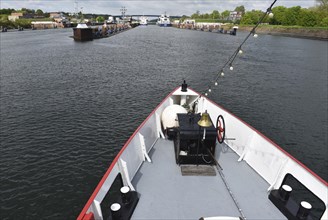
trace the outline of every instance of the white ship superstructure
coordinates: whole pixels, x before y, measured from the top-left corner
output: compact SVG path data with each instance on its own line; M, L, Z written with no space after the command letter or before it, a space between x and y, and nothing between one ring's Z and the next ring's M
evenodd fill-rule
M157 24L162 27L167 27L171 26L171 23L169 15L168 16L165 12L165 14L162 14L158 19Z
M140 20L140 25L142 25L146 26L148 23L148 18L146 16L142 16L138 19Z

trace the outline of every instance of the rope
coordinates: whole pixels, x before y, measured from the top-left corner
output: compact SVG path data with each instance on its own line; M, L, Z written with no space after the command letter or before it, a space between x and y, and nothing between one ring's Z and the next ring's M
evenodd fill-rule
M223 170L222 168L214 156L210 151L210 150L206 148L210 156L213 160L219 173L221 178L224 183L226 188L229 193L229 194L237 208L239 213L240 213L242 219L245 220L246 220L246 218L240 206L239 205L237 200L232 192L230 188L222 171Z
M222 66L221 71L222 74L225 67L226 68L229 63L231 69L232 66L232 62L233 63L242 47L251 35L255 35L255 31L258 26L262 23L265 18L267 14L271 13L272 8L274 4L275 4L277 0L274 0L273 2L267 10L262 16L257 23L252 29L250 32L229 58L226 63ZM216 167L224 184L229 194L237 208L243 220L246 220L246 217L243 212L240 206L239 205L237 200L230 188L224 175L221 167L209 150L208 151L210 155L214 160L216 165ZM217 82L220 76L220 74L218 74L215 79L215 85L217 85ZM211 92L211 87L209 87L208 90L204 91L203 94L207 95L207 91ZM197 99L197 103L201 97L200 95Z
M239 205L237 200L233 194L228 184L222 171L222 169L219 169L219 168L217 165L217 169L226 187L227 191L228 191L230 196L235 204L240 214L242 219L245 220L246 220L246 218L240 206Z

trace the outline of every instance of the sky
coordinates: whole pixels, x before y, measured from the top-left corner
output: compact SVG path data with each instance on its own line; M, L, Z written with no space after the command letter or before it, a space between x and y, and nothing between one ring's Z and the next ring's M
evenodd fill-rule
M19 9L24 8L35 9L40 9L44 12L54 12L61 11L74 13L77 8L84 13L105 14L117 15L121 14L120 8L124 7L127 8L126 15L136 14L153 15L166 13L170 15L191 15L198 10L202 13L210 13L214 10L221 12L225 10L234 10L236 6L244 5L247 12L253 9L265 11L271 4L274 0L192 0L142 0L144 1L136 0L79 0L76 5L76 0L22 0L18 1L12 0L0 0L0 8L10 8ZM283 6L287 7L300 6L303 8L308 8L316 5L316 0L278 0L274 6Z

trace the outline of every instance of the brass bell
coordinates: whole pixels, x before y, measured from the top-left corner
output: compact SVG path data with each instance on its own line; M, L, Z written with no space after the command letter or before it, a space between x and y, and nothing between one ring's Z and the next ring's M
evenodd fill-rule
M202 115L200 120L198 121L198 125L202 127L208 127L212 126L212 122L211 121L208 113L207 112L206 110Z

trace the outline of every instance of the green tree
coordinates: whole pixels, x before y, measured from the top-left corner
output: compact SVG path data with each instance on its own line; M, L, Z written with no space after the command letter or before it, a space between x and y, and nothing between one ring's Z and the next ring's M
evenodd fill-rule
M327 1L322 0L323 1L319 1L322 2L319 6L313 9L313 10L316 14L317 20L317 25L320 26L324 27L328 27L328 10Z
M242 4L241 6L237 6L234 11L241 12L242 12L242 15L246 14L245 13L245 8Z
M14 28L14 26L13 22L8 20L9 19L1 19L0 22L0 26L10 28Z
M245 24L248 25L253 24L253 22L251 12L246 12L246 14L241 18L240 22L241 24Z
M328 27L328 16L324 18L320 21L319 25L323 27Z
M15 11L15 9L11 9L9 8L7 9L0 9L0 14L4 14L9 15L13 12Z
M311 26L312 27L317 25L318 23L318 18L317 20L316 12L312 10L305 9L301 9L299 16L299 19L297 21L297 25L303 26L307 26L307 27Z
M242 24L257 24L262 16L263 16L263 12L260 10L254 10L246 12L244 16L242 18L240 22Z
M105 20L106 19L102 16L98 16L96 19L97 22L100 23L104 22Z
M21 8L21 11L27 13L31 14L35 14L35 10L33 9Z
M83 18L83 16L82 11L81 11L77 13L77 17L81 19Z
M185 19L190 18L188 16L184 15L183 14L180 20L180 21L184 21Z
M219 11L215 10L213 10L213 12L211 14L211 18L214 19L219 19L220 18L220 14Z
M272 10L273 15L274 15L270 22L271 24L276 25L280 25L286 23L286 12L287 8L283 6L277 6L279 7L274 7Z
M191 18L196 19L200 18L200 11L198 10L197 9L196 13L192 14L191 17Z
M209 19L210 17L211 16L207 13L206 12L203 16L204 19Z
M319 7L324 10L327 10L328 12L328 0L317 0L315 1L319 3Z
M43 15L44 14L42 10L41 9L37 9L36 12L37 15Z
M226 10L221 13L221 18L224 20L228 20L230 13L230 11L228 10Z
M299 20L299 16L301 11L301 7L299 6L295 6L297 7L292 7L287 9L285 12L285 22L281 23L284 25L296 25L298 20Z
M18 19L14 22L13 23L15 28L21 27L26 28L31 28L31 19Z

